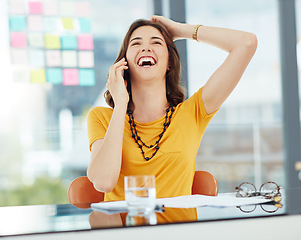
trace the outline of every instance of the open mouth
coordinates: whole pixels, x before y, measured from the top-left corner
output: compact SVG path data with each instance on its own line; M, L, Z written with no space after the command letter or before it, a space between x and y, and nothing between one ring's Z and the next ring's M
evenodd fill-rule
M152 57L148 56L143 56L145 57L140 57L137 63L139 66L144 67L150 67L156 64L156 60Z

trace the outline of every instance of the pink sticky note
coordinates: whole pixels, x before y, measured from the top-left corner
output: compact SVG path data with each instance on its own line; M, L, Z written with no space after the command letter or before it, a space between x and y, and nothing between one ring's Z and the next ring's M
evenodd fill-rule
M52 16L58 15L58 5L57 1L44 1L43 10L45 15Z
M42 2L38 1L29 1L28 4L29 13L32 14L42 14L43 12Z
M20 48L27 47L27 45L26 34L23 32L11 32L10 35L11 46L14 47Z
M12 48L11 51L11 55L12 63L16 65L23 65L23 66L28 64L28 56L26 47L25 49L18 49Z
M76 15L80 17L89 17L90 15L90 6L88 2L78 2L74 3L76 4Z
M31 31L42 31L43 29L43 20L42 16L37 16L29 15L27 19L28 25L28 29Z
M79 81L78 70L77 68L65 68L67 69L63 69L63 85L70 86L79 85Z
M46 50L46 65L49 67L56 67L61 66L61 51L59 50Z
M13 14L26 14L25 6L24 1L20 0L10 0L10 13Z
M78 49L81 50L93 50L94 48L93 35L89 34L81 34L83 35L78 35Z
M78 63L79 67L86 68L93 68L94 66L94 56L93 51L79 51L78 56Z

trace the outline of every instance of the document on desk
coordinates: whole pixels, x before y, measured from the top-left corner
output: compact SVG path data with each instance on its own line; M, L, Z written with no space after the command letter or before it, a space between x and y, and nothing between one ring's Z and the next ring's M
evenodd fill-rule
M177 197L157 199L157 204L162 204L166 207L175 208L192 208L204 206L225 207L239 206L248 205L260 204L270 202L273 200L259 196L257 197L241 198L235 197L235 193L222 193L217 196L194 195L181 196Z
M217 196L193 195L180 196L176 197L166 198L160 198L156 200L157 205L166 207L171 208L193 208L205 206L224 207L228 207L259 204L267 203L272 201L272 199L267 199L263 197L259 196L258 197L240 198L236 197L234 193L222 193ZM127 212L127 205L125 201L114 201L112 202L108 202L92 203L91 205L92 209L102 211L110 214L114 213Z

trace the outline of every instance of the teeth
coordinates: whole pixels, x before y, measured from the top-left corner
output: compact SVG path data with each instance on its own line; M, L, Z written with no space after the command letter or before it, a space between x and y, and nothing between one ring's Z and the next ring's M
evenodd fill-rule
M150 62L151 65L154 65L155 63L154 59L150 57L143 57L139 59L138 65L141 66L142 66L144 62Z

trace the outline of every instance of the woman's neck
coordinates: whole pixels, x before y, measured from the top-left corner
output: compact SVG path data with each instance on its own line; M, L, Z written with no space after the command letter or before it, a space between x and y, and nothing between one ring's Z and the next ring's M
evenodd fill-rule
M133 113L134 117L137 121L145 123L153 121L165 115L166 108L169 106L166 96L166 88L165 83L158 83L148 84L149 85L143 84L134 84L130 87L132 87L132 98L134 105L134 109Z

